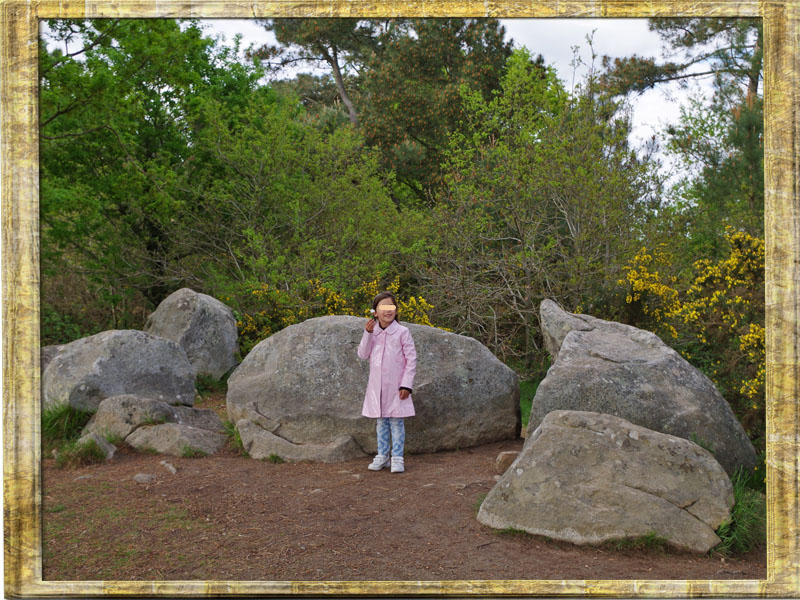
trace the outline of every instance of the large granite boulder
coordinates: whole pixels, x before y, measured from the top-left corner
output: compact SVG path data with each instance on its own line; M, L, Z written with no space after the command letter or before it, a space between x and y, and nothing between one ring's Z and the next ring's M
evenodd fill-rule
M237 429L240 435L243 447L250 457L256 459L267 459L275 455L288 462L319 462L330 463L341 462L366 456L350 435L344 435L326 443L310 443L294 444L270 432L265 430L255 423L246 419L241 419L237 424Z
M633 539L654 533L678 549L703 553L720 543L715 531L729 516L734 499L732 485L726 473L710 453L688 440L652 431L611 415L574 411L554 411L548 414L536 430L530 434L520 455L486 497L478 513L478 521L497 529L512 528L578 544L595 544L610 540Z
M231 309L215 298L183 287L167 297L147 319L144 331L175 341L184 349L190 362L198 374L207 374L219 379L238 363L238 332L235 318Z
M158 400L171 404L193 405L195 373L182 348L171 340L134 330L110 330L66 344L49 363L42 376L42 389L45 408L67 402L80 411L95 412L103 399L121 394L133 394Z
M567 313L550 300L544 300L540 309L541 320L545 343L553 358L553 363L544 380L540 383L533 401L527 435L536 429L548 413L554 410L570 410L591 411L615 415L647 428L694 441L708 447L730 476L739 465L750 471L756 464L755 451L748 437L727 403L710 380L652 333L630 326L585 315Z
M49 364L52 360L58 353L64 345L47 345L40 348L40 371L43 373Z
M292 444L330 444L349 434L365 453L376 453L375 420L360 416L368 378L369 364L357 358L356 351L364 329L365 319L347 316L330 316L312 319L286 328L259 343L230 376L228 381L227 406L229 419L238 425L242 419L252 422L265 432L265 447L275 442L268 434L280 437ZM406 420L406 452L415 453L461 448L515 437L519 430L519 386L515 373L494 357L488 349L474 339L430 327L404 323L412 334L417 352L417 367L413 393L416 416Z

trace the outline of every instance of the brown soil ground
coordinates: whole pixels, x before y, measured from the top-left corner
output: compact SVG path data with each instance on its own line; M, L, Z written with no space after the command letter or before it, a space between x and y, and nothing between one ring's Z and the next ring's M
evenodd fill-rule
M243 458L231 445L213 457L190 459L140 454L124 447L106 464L59 471L50 458L43 462L44 580L444 580L505 579L765 579L767 558L763 549L739 557L701 556L654 549L626 550L577 546L520 533L499 533L476 522L478 504L495 483L494 461L500 451L521 449L522 439L451 452L407 456L405 474L367 471L368 459L335 464L280 464ZM217 396L197 405L217 409L224 419L224 400ZM138 472L157 475L153 482L141 485L132 479ZM178 469L174 475L159 463L165 459Z

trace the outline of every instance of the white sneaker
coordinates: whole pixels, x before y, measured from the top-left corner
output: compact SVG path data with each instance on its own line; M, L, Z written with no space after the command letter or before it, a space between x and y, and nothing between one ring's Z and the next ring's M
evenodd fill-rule
M377 471L380 470L389 464L389 457L381 454L377 454L374 458L372 462L368 467L369 470Z
M390 471L393 473L404 472L404 457L396 457L392 456L391 459L391 466Z

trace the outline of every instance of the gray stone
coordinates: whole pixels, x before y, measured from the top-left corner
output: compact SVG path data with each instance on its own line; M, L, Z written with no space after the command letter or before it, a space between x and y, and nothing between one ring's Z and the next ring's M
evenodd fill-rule
M260 427L247 419L243 419L236 423L244 449L253 459L268 459L271 455L276 455L286 462L319 462L328 463L341 462L366 456L350 435L340 436L327 443L308 443L294 444Z
M96 432L103 436L113 435L125 439L140 427L168 423L175 423L221 433L225 431L222 422L213 410L181 406L172 406L164 402L130 395L123 395L105 399L100 404L97 411L84 429L84 433Z
M732 485L726 473L710 453L688 440L652 431L611 415L574 411L552 411L528 438L519 458L492 489L482 504L477 518L480 522L496 529L512 528L578 544L594 544L609 540L630 539L654 533L679 549L704 553L720 542L714 531L729 517L733 501Z
M176 406L172 408L174 416L174 421L179 424L183 424L202 429L224 433L225 429L221 419L212 409L201 409L190 407L180 406Z
M99 405L97 411L92 417L83 432L96 432L102 435L111 435L118 436L124 440L135 430L141 426L175 421L173 407L165 402L131 395L120 395L104 399ZM186 410L193 410L187 406Z
M40 371L44 373L44 371L51 361L58 353L64 345L48 345L40 348Z
M149 333L175 341L183 347L190 362L198 374L207 374L219 379L238 363L238 332L235 318L231 309L218 300L210 296L196 292L188 288L178 290L167 297L147 319L144 330Z
M174 475L177 473L177 469L173 464L168 462L164 460L163 460L158 463L161 465Z
M78 410L95 412L103 399L124 394L131 394L163 401L172 404L192 405L194 400L194 371L181 347L173 341L135 330L110 330L66 344L50 362L42 375L42 387L45 407L68 403Z
M151 474L139 473L134 476L133 479L135 482L144 484L149 483L155 480L156 476Z
M312 319L286 328L259 343L232 374L228 381L227 406L229 420L237 423L244 418L292 444L327 444L344 435L352 436L365 453L376 453L375 420L360 416L370 365L357 357L356 351L364 330L365 319L347 316L330 316ZM519 429L519 387L516 374L502 363L483 345L471 338L420 325L403 323L412 334L417 352L417 368L412 396L417 416L406 419L406 453L418 453L468 447L517 437Z
M647 428L709 445L715 457L730 476L739 465L750 471L756 464L755 449L727 403L710 380L652 333L624 324L606 321L589 316L566 313L550 300L544 300L541 306L541 321L547 347L553 352L553 363L545 378L539 385L533 401L527 435L535 430L549 412L560 409L590 411L615 415Z
M516 459L519 455L519 451L504 451L499 454L496 460L495 467L496 473L503 474Z
M147 451L153 450L161 454L167 454L177 456L184 456L187 451L198 451L204 454L214 454L222 448L227 440L227 435L190 426L172 423L157 425L139 428L126 438L126 443L140 450Z
M91 441L94 441L103 453L106 459L109 460L113 457L117 448L109 442L103 436L93 432L91 432L83 435L78 441L78 445L83 445Z

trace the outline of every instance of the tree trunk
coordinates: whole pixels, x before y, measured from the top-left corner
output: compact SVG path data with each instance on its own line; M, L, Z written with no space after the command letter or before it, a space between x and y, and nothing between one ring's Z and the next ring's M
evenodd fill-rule
M343 103L348 110L351 123L357 127L358 121L356 110L345 89L341 72L338 62L338 54L335 48L332 49L333 54L329 53L327 49L323 49L323 57L331 66L335 81L338 93Z

